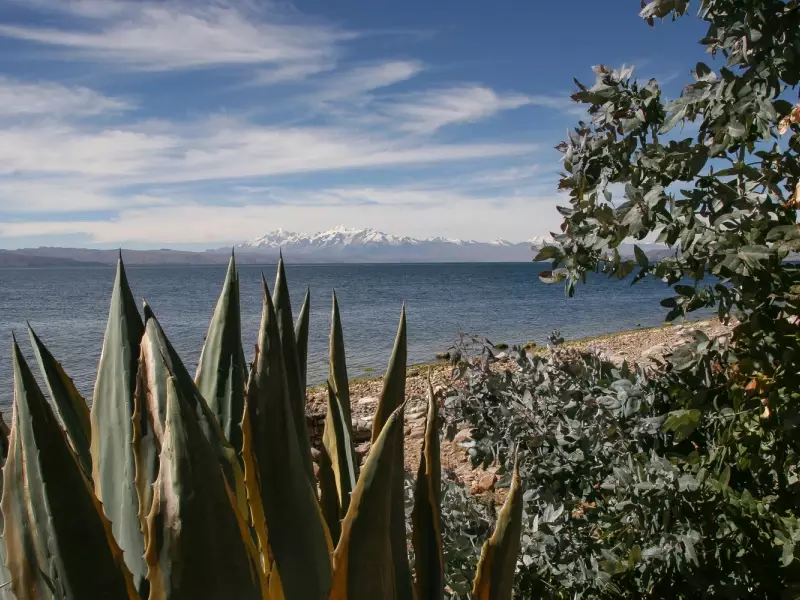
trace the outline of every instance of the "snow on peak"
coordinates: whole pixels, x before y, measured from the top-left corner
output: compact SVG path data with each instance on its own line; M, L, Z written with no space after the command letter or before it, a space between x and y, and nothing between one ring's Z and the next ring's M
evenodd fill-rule
M305 248L340 248L354 246L394 246L428 244L441 244L463 246L468 246L481 243L473 240L464 240L439 236L425 239L419 239L406 236L399 236L368 228L363 229L349 228L341 224L331 229L311 234L294 232L279 228L259 237L246 241L239 248L262 249L294 247ZM529 246L541 246L553 242L552 236L536 236L523 243ZM486 243L498 247L511 247L517 244L508 240L500 238Z

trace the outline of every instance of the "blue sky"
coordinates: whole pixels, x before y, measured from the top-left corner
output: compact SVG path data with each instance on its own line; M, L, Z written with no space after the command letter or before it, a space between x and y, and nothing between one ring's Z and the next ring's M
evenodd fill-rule
M592 83L592 64L635 65L639 78L658 77L668 95L677 96L695 62L705 58L697 42L706 29L696 16L650 28L638 18L639 0L548 2L454 0L387 2L368 0L301 0L290 4L248 0L169 0L156 2L109 0L6 0L0 4L0 248L46 245L207 248L236 243L276 228L312 232L338 226L371 227L399 235L522 240L554 230L559 222L556 187L560 156L553 148L582 114L569 100L573 77Z

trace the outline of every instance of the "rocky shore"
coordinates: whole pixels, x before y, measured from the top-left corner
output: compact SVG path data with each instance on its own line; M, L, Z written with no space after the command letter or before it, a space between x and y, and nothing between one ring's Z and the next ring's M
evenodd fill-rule
M597 351L615 363L621 364L624 360L646 365L655 363L673 348L692 339L692 332L699 329L711 338L730 335L733 326L723 324L715 319L642 329L565 342L564 346ZM416 472L424 433L427 396L427 379L429 372L435 393L440 394L451 384L451 367L442 363L410 367L407 374L406 395L408 401L405 418L405 462L407 471ZM369 450L372 423L382 386L382 377L350 381L350 390L356 451L363 458ZM487 471L471 468L465 451L461 444L469 439L469 430L458 432L453 442L442 441L442 468L452 474L462 482L471 485L473 493L481 494L493 491L496 477L492 468ZM307 421L312 438L316 444L320 441L326 411L327 397L323 386L316 386L308 391Z

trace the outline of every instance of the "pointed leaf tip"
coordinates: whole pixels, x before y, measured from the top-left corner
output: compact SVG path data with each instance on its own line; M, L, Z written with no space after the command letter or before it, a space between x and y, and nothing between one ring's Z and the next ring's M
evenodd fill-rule
M499 514L494 533L483 545L473 588L473 597L477 600L511 600L517 560L521 543L523 507L523 495L519 471L519 454L515 449L515 461L511 487L507 498Z

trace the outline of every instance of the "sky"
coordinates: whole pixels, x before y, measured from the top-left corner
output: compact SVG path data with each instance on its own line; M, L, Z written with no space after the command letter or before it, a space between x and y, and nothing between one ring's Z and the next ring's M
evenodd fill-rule
M574 78L593 83L592 65L635 65L638 78L658 77L668 98L678 96L697 60L708 60L697 43L706 29L696 16L650 28L637 17L640 1L406 0L399 2L307 0L285 3L257 0L1 0L0 5L0 248L54 246L210 249L235 244L278 228L310 233L340 226L376 229L397 235L521 241L556 230L561 220L554 207L566 201L556 193L561 155L553 148L585 113L569 100Z

